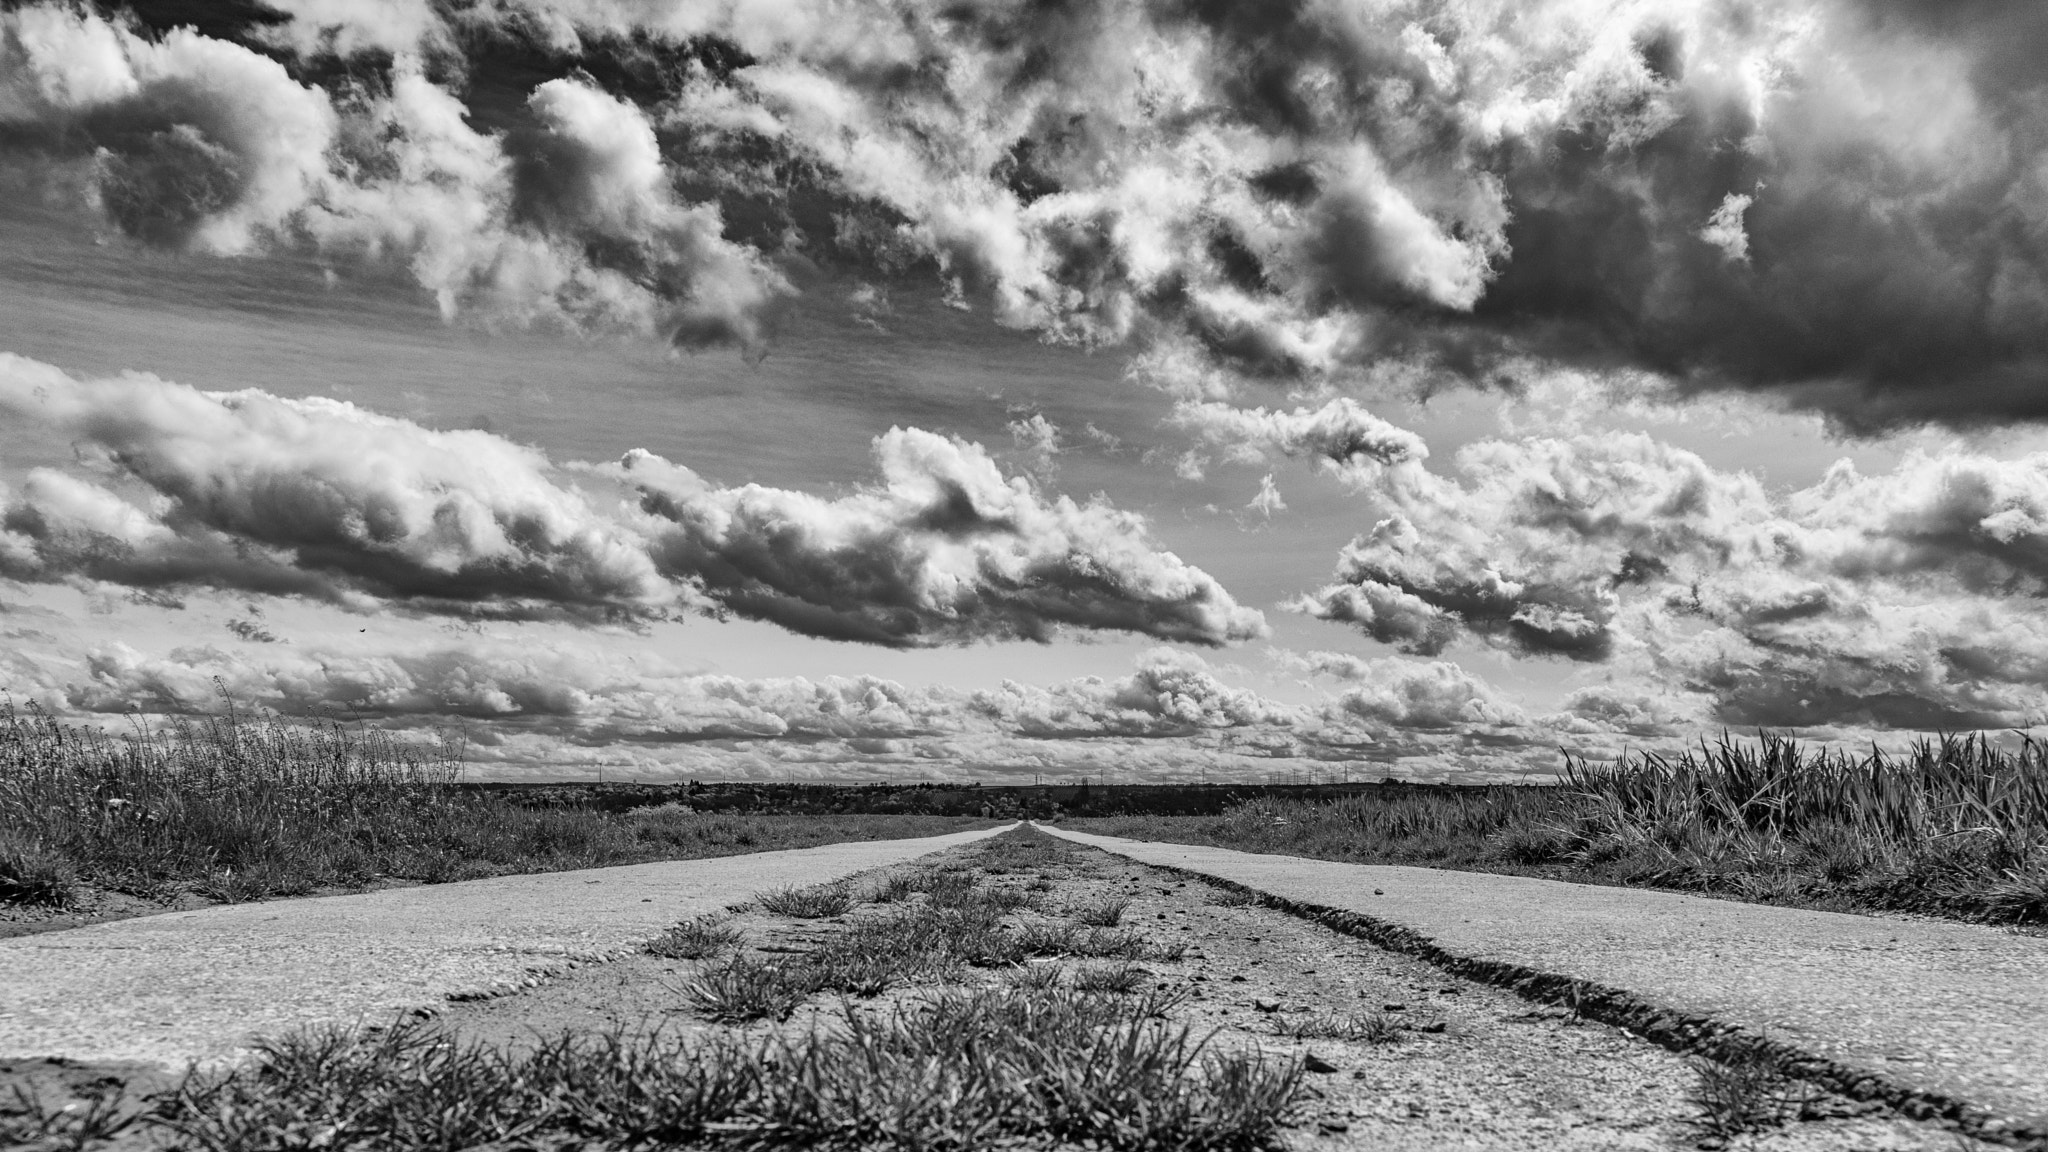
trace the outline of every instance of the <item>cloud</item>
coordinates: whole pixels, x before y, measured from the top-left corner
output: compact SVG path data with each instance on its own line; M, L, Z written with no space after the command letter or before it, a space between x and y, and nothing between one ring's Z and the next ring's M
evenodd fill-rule
M360 721L400 734L462 733L475 766L492 775L577 775L602 763L655 775L897 776L1004 781L1038 773L1108 775L1120 781L1254 779L1273 771L1489 780L1556 772L1552 730L1539 722L1532 739L1517 738L1499 721L1519 713L1449 666L1377 661L1378 679L1312 705L1290 706L1227 684L1195 654L1163 648L1142 652L1127 676L1082 678L1041 686L1008 681L990 690L910 686L873 676L740 678L691 671L618 646L497 639L388 649L201 644L152 655L124 643L102 643L72 662L0 653L0 685L72 718L216 713L223 685L238 705L298 717ZM1603 730L1585 723L1593 748L1605 748Z
M557 482L541 453L477 431L437 432L325 398L289 400L256 391L210 394L139 373L82 382L20 356L0 355L0 411L94 446L165 505L160 513L139 510L104 488L44 471L7 521L16 534L30 537L47 575L81 574L143 586L187 582L450 610L473 606L518 611L546 606L595 612L647 613L680 601L679 591L658 573L637 539L609 519L589 498Z
M1434 655L1468 635L1515 652L1615 664L1675 693L1702 693L1720 722L1748 726L1976 727L2035 724L2048 712L2048 667L2035 654L2047 634L2048 454L2005 460L1967 453L1909 455L1887 474L1865 477L1844 461L1811 487L1773 496L1748 474L1716 470L1695 454L1633 432L1473 443L1457 455L1457 482L1410 466L1393 469L1371 495L1388 515L1341 552L1336 580L1294 606L1415 654ZM1645 731L1657 722L1615 721Z
M1264 462L1270 455L1313 459L1324 468L1354 485L1370 484L1381 467L1426 459L1429 451L1420 436L1382 420L1348 397L1339 397L1315 409L1299 407L1290 412L1260 408L1241 408L1218 402L1185 401L1175 406L1171 422L1192 431L1208 445L1221 449L1227 457L1242 463Z
M146 488L150 503L143 508L107 485L44 469L0 509L0 575L22 580L95 579L142 589L193 585L315 597L349 605L470 614L637 620L708 608L771 621L795 631L900 647L1053 636L1062 628L1124 631L1215 646L1261 635L1266 624L1208 575L1151 542L1145 519L1107 503L1044 494L1029 478L1006 478L981 446L915 429L894 429L875 441L882 483L838 500L756 485L717 487L684 467L635 449L618 465L558 468L540 452L482 431L435 431L326 398L285 399L254 390L214 394L140 374L79 381L48 365L0 353L0 412L71 439L98 456L112 483ZM621 497L620 483L639 495L637 507Z
M1143 519L1098 499L1082 505L1065 496L1047 497L1028 478L1005 478L985 450L972 443L899 427L876 439L875 452L883 481L848 497L832 499L750 485L728 489L711 488L695 473L646 452L629 453L609 474L639 489L642 509L661 524L651 532L651 553L664 572L691 582L731 611L813 635L905 646L994 638L1048 639L1057 626L1130 631L1165 639L1217 645L1264 635L1262 614L1238 605L1212 577L1152 544Z
M43 4L0 14L0 161L80 188L114 229L146 242L230 256L308 244L330 256L403 261L448 317L472 315L491 323L639 333L691 346L732 343L759 350L787 281L754 250L725 240L719 207L678 201L651 124L640 109L573 77L545 80L526 99L523 128L506 133L480 133L465 120L469 111L453 93L427 79L416 56L399 56L382 90L370 85L329 92L299 81L283 64L242 45L177 28L154 37L67 7ZM379 44L373 24L329 46Z

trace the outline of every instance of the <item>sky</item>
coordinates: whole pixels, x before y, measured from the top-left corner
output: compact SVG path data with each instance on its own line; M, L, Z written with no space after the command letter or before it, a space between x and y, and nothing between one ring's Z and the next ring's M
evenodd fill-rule
M466 0L165 0L128 6L11 2L0 10L0 686L14 706L120 730L233 708L459 741L471 778L701 780L1550 780L1567 763L1769 730L1860 746L2048 725L2048 112L2048 10L2029 0Z

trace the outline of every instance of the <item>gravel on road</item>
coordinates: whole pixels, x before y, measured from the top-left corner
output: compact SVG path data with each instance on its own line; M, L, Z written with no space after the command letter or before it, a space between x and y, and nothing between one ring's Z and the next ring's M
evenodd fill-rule
M671 925L776 887L811 884L962 845L1005 830L995 829L908 840L860 842L747 855L507 877L339 896L233 905L144 917L0 941L0 1059L176 1066L232 1060L251 1038L326 1023L385 1022L402 1012L516 989L576 964L619 956Z

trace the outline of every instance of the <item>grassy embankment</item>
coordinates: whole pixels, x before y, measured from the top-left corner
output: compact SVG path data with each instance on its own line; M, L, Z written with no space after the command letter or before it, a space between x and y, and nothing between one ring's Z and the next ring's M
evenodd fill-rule
M1997 923L2048 923L2048 748L2031 740L2010 751L1976 737L1923 742L1906 755L1856 755L1765 735L1754 744L1725 740L1671 757L1645 754L1602 766L1567 757L1563 786L1436 789L1390 787L1330 802L1252 801L1216 817L1114 817L1068 821L1065 826L1107 834L1366 863L1411 864L1711 893L1755 901L1841 909L1903 910Z
M621 813L522 806L504 796L450 786L459 766L444 750L399 743L371 730L224 717L184 721L163 731L116 737L0 707L0 901L64 907L96 888L157 900L189 892L210 900L237 901L357 888L393 881L443 882L493 875L715 856L846 841L911 837L990 826L990 820L929 816L696 815L677 805Z

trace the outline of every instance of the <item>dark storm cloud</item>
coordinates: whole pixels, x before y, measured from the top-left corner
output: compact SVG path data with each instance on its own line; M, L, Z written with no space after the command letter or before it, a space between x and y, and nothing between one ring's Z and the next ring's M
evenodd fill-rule
M1928 418L1962 423L2044 415L2048 361L2048 122L2030 47L2048 43L2048 15L2037 4L1695 1L1230 5L1096 0L1048 6L882 4L852 10L807 0L722 6L586 5L527 0L457 9L411 0L281 4L272 16L209 20L204 34L168 30L171 9L145 4L143 34L38 5L9 14L11 75L0 116L16 143L80 166L109 218L130 233L227 252L299 235L333 250L404 259L449 312L660 333L685 342L731 340L759 348L786 283L763 253L794 253L886 278L916 267L1006 323L1081 344L1185 340L1213 366L1253 377L1310 377L1400 357L1480 380L1526 354L1657 369L1694 387L1766 389L1864 430Z
M579 75L541 79L522 95L518 129L494 134L471 127L466 106L409 55L364 84L345 71L326 90L251 47L176 27L153 36L64 6L24 6L0 16L0 164L54 191L73 190L115 230L144 242L228 256L310 245L334 259L402 262L450 318L470 315L491 323L639 333L690 346L732 343L759 350L787 281L753 249L728 242L717 205L684 203L676 194L652 125L638 106L607 94Z

